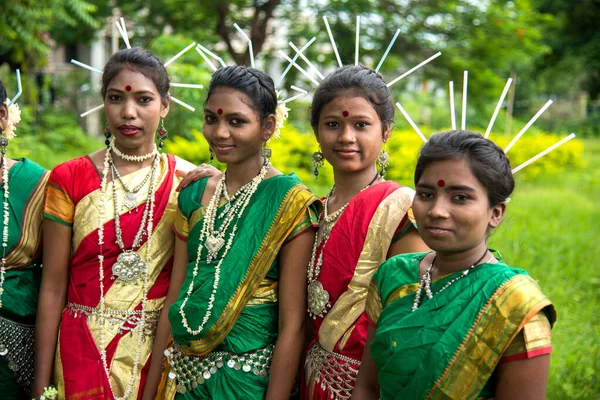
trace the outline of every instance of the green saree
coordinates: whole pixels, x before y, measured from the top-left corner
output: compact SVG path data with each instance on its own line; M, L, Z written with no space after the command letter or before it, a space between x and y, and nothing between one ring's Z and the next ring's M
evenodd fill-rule
M0 391L2 398L19 399L29 398L28 390L32 382L33 369L33 326L36 318L38 293L41 280L41 259L40 254L43 195L48 173L37 164L23 157L8 171L9 193L9 224L4 279L2 283L0 315ZM5 187L3 183L0 190L0 199L4 200Z
M397 256L384 263L376 273L371 284L367 304L367 312L371 321L376 324L376 333L370 347L372 356L378 368L378 379L381 390L381 399L469 399L494 397L495 385L492 375L506 350L525 324L540 312L544 313L551 326L556 318L554 308L533 279L520 269L510 267L501 262L481 264L441 292L437 293L445 284L461 272L444 276L432 282L433 299L423 295L418 310L411 312L418 285L419 263L426 253L416 253ZM538 350L537 355L549 353L547 348Z
M200 234L203 224L204 210L200 202L207 180L201 180L182 191L179 198L180 214L175 225L177 236L188 243L188 261L187 276L177 301L169 309L169 319L172 326L173 343L170 348L168 379L164 378L158 396L171 399L177 392L177 398L188 399L206 398L221 399L243 398L247 399L262 398L267 388L269 362L278 332L278 307L279 251L283 245L307 229L311 229L315 222L309 210L317 199L300 182L294 174L274 176L261 182L237 224L237 231L223 264L213 307L204 329L197 335L190 334L183 325L181 309L191 282L196 261ZM207 312L209 300L213 288L215 268L220 258L208 264L203 250L194 287L183 309L191 329L198 329ZM223 221L217 217L217 225Z

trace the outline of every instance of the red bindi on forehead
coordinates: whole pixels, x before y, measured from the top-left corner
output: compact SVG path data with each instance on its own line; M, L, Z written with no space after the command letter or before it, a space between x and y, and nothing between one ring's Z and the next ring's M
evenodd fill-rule
M344 117L348 117L349 116L349 112L346 110L345 109L342 113L342 114Z
M133 89L132 88L130 85L127 85L125 88L126 91L129 92Z
M443 179L439 179L441 180L438 180L437 184L440 188L445 186L445 181Z
M219 115L223 114L223 109L219 108L217 111L217 112Z

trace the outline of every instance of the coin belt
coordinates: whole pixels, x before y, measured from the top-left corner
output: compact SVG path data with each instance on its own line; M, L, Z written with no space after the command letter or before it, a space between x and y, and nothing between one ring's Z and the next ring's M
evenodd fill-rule
M169 368L168 379L176 381L176 389L178 393L183 393L191 391L204 383L225 366L229 368L247 373L253 372L256 375L264 378L268 376L274 349L274 345L270 345L264 348L241 354L237 354L224 351L212 352L203 356L185 353L179 345L173 343L164 351L169 363Z

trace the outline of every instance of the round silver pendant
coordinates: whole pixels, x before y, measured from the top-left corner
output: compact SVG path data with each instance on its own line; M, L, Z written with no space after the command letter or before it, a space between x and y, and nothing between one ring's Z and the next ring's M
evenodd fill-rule
M327 312L327 308L331 306L329 299L329 293L325 290L320 282L315 280L311 282L308 286L308 310L311 316L315 317L316 316L323 317Z
M8 354L8 348L7 348L4 343L0 344L0 356L4 357L5 356Z
M131 250L127 250L119 255L115 263L112 268L113 279L118 279L130 283L135 282L139 279L146 268L146 262L142 260L141 256L137 253Z

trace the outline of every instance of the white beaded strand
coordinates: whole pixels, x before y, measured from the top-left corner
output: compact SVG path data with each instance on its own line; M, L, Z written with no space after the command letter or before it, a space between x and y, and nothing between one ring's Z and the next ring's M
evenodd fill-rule
M145 339L143 333L145 326L146 318L145 307L147 302L149 266L151 262L151 238L153 230L153 223L155 200L155 190L157 185L159 173L154 173L151 180L149 209L147 225L146 268L143 274L143 282L140 318L138 325L138 338L132 373L129 383L122 397L117 397L114 392L110 383L110 371L108 367L106 350L105 345L105 334L104 329L100 328L100 354L103 367L106 376L109 381L109 385L112 395L115 400L124 400L129 398L132 392L137 376L141 359L141 351L143 342ZM104 325L103 315L105 310L104 297L104 273L103 269L104 263L104 258L102 248L104 241L104 221L106 201L106 193L108 174L110 167L110 149L107 149L105 154L103 171L102 176L99 212L98 243L100 247L99 262L100 295L99 308L99 313L101 316L101 324ZM116 215L119 210L115 210ZM113 181L113 190L115 190L114 185Z
M155 143L152 152L142 155L130 155L126 154L119 150L116 146L113 138L110 142L110 148L117 156L126 161L133 162L142 162L151 158L157 154L157 149Z
M0 308L2 308L2 296L4 291L3 284L4 286L5 276L6 252L8 244L9 218L9 196L8 173L8 168L6 158L2 153L3 175L4 190L3 203L3 220L2 243L2 256L0 270Z
M226 173L224 173L206 209L202 229L200 234L199 243L192 279L188 287L185 298L180 307L179 312L182 318L182 324L188 333L192 335L197 335L202 332L211 315L220 279L221 266L227 255L230 249L237 231L237 223L243 214L258 186L264 179L270 167L270 163L266 160L259 173L251 182L251 186L244 185L244 188L249 187L239 197L230 214L221 225L218 231L215 231L214 226L223 190L226 192L226 184L225 186ZM207 309L202 321L197 329L191 329L184 309L194 290L195 280L198 274L202 251L204 247L202 243L210 237L223 238L235 216L236 220L225 246L224 252L215 269L213 281L213 287L209 299Z

